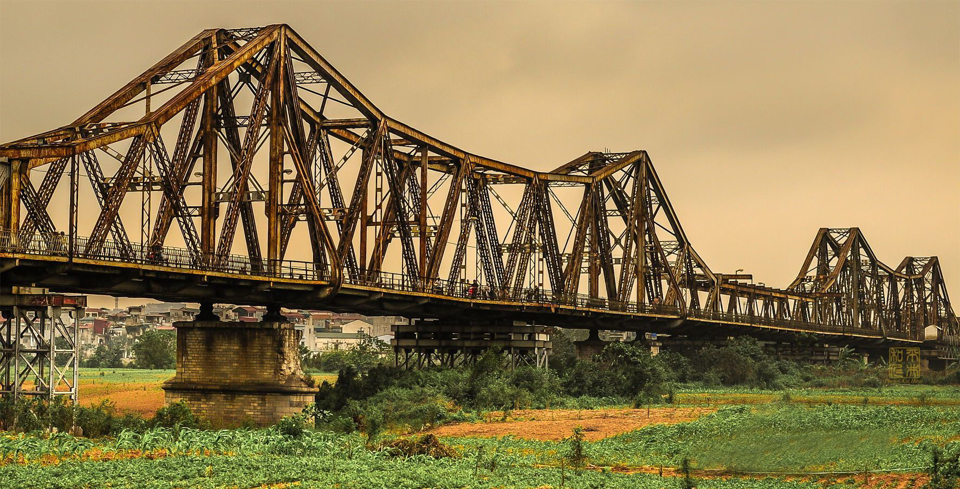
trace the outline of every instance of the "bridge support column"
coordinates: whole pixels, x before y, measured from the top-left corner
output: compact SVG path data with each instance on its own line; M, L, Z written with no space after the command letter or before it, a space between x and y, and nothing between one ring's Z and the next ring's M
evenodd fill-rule
M595 356L601 353L608 343L599 338L599 330L590 330L588 338L584 340L575 342L575 346L577 357L583 360L591 360Z
M215 427L234 427L251 422L259 426L272 424L287 416L297 413L314 400L317 389L306 383L299 361L299 339L293 325L286 322L273 321L254 323L203 320L174 323L177 330L176 376L163 384L166 404L183 401L199 416L208 420Z
M79 318L86 305L86 297L51 294L44 289L35 289L12 287L0 287L0 397L40 396L52 400L57 396L67 396L73 403L77 403L77 395L79 355Z
M411 320L411 324L393 326L395 338L392 342L397 367L411 369L440 365L450 367L474 364L486 351L494 349L503 351L509 369L524 365L547 368L552 344L549 337L553 328L523 323L479 324L445 323L438 321Z

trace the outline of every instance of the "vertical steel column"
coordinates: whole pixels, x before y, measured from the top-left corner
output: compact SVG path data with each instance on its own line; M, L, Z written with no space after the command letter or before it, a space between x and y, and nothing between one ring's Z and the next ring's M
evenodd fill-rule
M70 198L69 221L69 243L68 258L72 261L75 253L77 234L78 205L79 201L78 171L77 156L73 155L70 160L71 167L69 185L70 183Z
M56 391L55 375L56 369L56 347L55 343L56 335L56 328L55 321L59 320L59 317L54 318L54 311L59 316L61 308L49 306L45 308L45 317L41 318L41 334L47 342L44 348L48 363L48 398L52 400Z
M147 253L146 249L151 237L152 194L153 186L153 177L152 173L153 163L153 156L144 155L141 164L141 183L140 187L141 195L141 237L140 246L141 254ZM154 138L159 137L159 134L153 134ZM119 221L122 219L118 216L114 218ZM141 260L146 256L140 256Z
M12 332L14 319L11 310L3 307L0 311L0 339L0 395L5 394L12 394L12 387L13 361L14 347L12 341L13 336Z
M642 197L638 199L635 195L633 201L641 207L635 211L639 217L637 225L636 234L637 257L635 274L638 286L636 300L638 306L644 304L644 298L646 294L646 269L648 268L647 261L646 240L647 203L649 196L647 190L647 163L640 163L640 167L638 172L636 172L635 178L639 179L638 185L635 185L635 191L640 192ZM628 296L625 300L629 300Z
M270 135L269 172L268 194L266 202L268 246L267 257L271 271L277 271L280 246L280 230L279 207L282 197L282 179L284 152L284 145L282 121L283 105L285 101L283 86L286 62L277 62L271 88L270 109L268 122ZM278 37L275 55L280 60L285 59L286 53L285 35Z
M26 163L20 160L11 160L9 163L9 177L5 187L6 193L3 197L3 220L0 224L5 231L9 232L12 245L16 245L18 236L20 216L20 190L21 174Z
M218 207L216 202L217 180L217 151L218 141L216 124L220 84L215 84L204 93L204 101L201 126L203 153L201 223L200 239L201 243L201 251L205 264L212 265L214 252L216 245L216 222ZM207 69L217 61L217 41L214 36L209 43L204 64Z
M21 394L20 363L21 351L20 353L21 345L20 311L18 306L14 305L12 308L13 316L11 319L14 333L12 339L13 345L12 382L13 380L12 393L14 398L18 398Z
M80 309L75 307L73 314L71 315L73 320L73 343L72 341L73 349L72 365L73 375L72 393L71 397L74 405L77 405L79 401L79 356L80 347L79 342L79 325Z
M360 199L360 213L359 224L360 244L359 248L360 258L360 274L363 278L367 276L367 235L368 215L367 192L368 182L361 182L362 187L357 190L361 192ZM365 162L370 150L367 145L361 146L361 161ZM341 240L347 239L352 240L352 236L348 235L342 235ZM355 198L351 195L351 199ZM345 249L349 249L348 245Z
M419 252L420 254L419 267L421 282L421 289L426 291L428 279L426 270L427 266L427 257L428 229L427 218L428 164L428 151L425 146L420 148L421 155L420 168L420 199L419 222Z

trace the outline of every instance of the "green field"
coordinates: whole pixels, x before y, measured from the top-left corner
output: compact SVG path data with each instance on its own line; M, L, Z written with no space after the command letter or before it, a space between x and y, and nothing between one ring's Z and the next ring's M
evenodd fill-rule
M741 338L721 348L705 348L690 354L664 353L654 356L642 346L613 342L589 361L575 357L570 338L557 334L550 369L504 368L502 354L491 350L470 367L403 370L387 367L377 351L348 356L339 374L311 374L319 387L315 406L270 428L211 431L183 405L165 406L161 383L174 375L173 370L81 369L80 407L39 402L0 400L0 429L17 430L0 433L0 487L158 487L525 488L782 488L953 489L960 477L960 371L927 372L922 385L891 384L885 368L850 359L831 366L803 365L769 356L754 339ZM335 364L320 357L316 365Z
M425 455L402 455L385 447L393 438L390 434L372 441L361 435L284 428L214 431L157 428L138 434L127 430L115 438L85 439L61 433L1 434L0 444L0 487L287 487L399 487L404 488L517 487L618 487L659 488L684 487L684 478L677 469L687 463L697 487L735 488L866 487L888 487L923 487L934 447L950 453L960 451L960 408L955 405L901 405L904 400L923 399L949 402L960 398L958 389L950 387L907 386L882 389L800 390L783 400L783 392L741 389L681 389L678 398L683 403L684 394L709 395L720 407L717 412L687 423L648 426L638 430L582 444L583 460L572 458L573 441L551 442L512 438L442 438L456 456L436 459ZM144 381L169 375L161 372L122 372L105 374L103 381ZM745 395L781 397L769 403L728 406ZM820 398L825 402L814 406L792 400L798 397ZM861 405L851 402L866 396L882 405Z

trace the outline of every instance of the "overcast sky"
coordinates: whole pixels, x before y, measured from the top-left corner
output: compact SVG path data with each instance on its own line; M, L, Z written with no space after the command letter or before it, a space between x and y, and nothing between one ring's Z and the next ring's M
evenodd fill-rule
M960 298L960 2L441 2L326 3L322 2L23 2L0 0L0 140L5 142L67 124L204 28L289 24L389 115L470 152L546 171L589 150L648 150L692 244L714 271L727 272L742 268L769 286L784 287L796 276L818 228L859 226L881 260L894 267L906 256L939 255L953 297Z

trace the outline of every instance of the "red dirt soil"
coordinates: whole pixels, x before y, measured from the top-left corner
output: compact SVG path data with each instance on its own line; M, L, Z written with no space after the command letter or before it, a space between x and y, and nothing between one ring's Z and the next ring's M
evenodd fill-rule
M521 410L513 411L506 421L501 421L502 413L495 412L488 414L486 422L444 425L429 432L441 437L498 437L510 435L524 439L551 441L558 441L570 436L574 428L580 425L583 429L586 440L593 441L638 429L651 424L671 424L691 421L716 410L712 408L697 407L690 408L619 409L583 410Z

